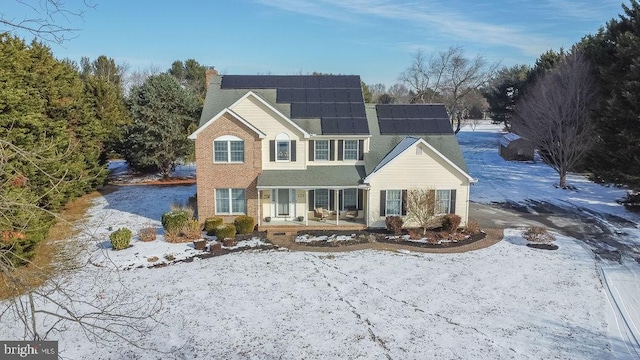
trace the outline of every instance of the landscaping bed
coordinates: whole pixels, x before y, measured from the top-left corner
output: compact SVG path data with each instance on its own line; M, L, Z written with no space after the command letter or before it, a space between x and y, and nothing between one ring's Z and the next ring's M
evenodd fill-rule
M331 230L304 230L298 232L295 240L296 244L304 246L323 247L337 247L354 245L377 242L411 246L423 248L437 248L461 246L470 244L485 238L486 234L482 232L474 235L465 235L462 233L454 233L449 237L443 236L441 232L429 231L422 237L418 239L411 239L410 232L416 233L414 230L404 230L400 235L390 234L386 229L370 229L365 231Z

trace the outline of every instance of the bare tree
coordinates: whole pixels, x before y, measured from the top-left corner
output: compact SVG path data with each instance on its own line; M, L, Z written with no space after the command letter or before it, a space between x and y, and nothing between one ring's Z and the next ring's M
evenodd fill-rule
M595 139L594 128L590 112L595 102L596 92L596 87L588 60L576 49L570 54L564 57L556 68L545 73L535 81L516 105L516 115L513 120L513 131L530 140L539 151L544 160L559 173L560 180L559 187L566 188L566 174L583 160L587 151L593 144Z
M463 114L466 110L463 104L465 98L472 92L481 88L490 78L499 64L489 64L481 54L472 59L467 58L462 47L458 46L433 54L428 60L423 52L419 51L413 55L413 64L400 75L400 80L406 83L415 93L412 102L420 103L439 102L444 102L451 118L452 124L456 123L455 133L459 132L462 125Z
M7 324L14 323L22 324L24 339L38 341L57 336L75 325L93 342L124 342L135 347L144 348L139 341L158 323L156 317L161 309L161 300L135 293L126 287L120 279L117 268L95 267L86 260L87 246L96 245L92 229L86 229L82 232L84 239L62 241L51 244L51 265L45 265L16 251L19 241L26 238L22 232L28 229L12 229L7 224L18 224L26 218L40 218L44 215L64 222L57 214L37 205L38 199L15 196L25 182L17 181L9 164L16 159L30 164L38 171L44 173L50 192L56 192L65 181L75 181L65 173L46 173L44 163L63 161L70 152L76 150L71 147L52 157L49 149L52 145L34 146L33 150L26 150L0 138L0 208L2 215L0 219L0 245L0 294L4 298L0 305L0 322ZM85 285L88 280L92 286Z
M423 234L426 234L427 229L432 228L434 219L436 214L436 198L434 189L411 189L407 191L406 218L406 222L412 222L418 224L423 230Z
M95 6L88 0L83 0L81 5L76 9L71 9L63 0L15 0L25 11L25 15L14 15L4 12L0 12L0 31L16 32L25 31L37 38L47 42L62 43L74 37L74 35L79 29L71 27L71 18L82 18L84 8L92 8Z
M408 87L401 83L397 83L388 88L388 95L393 99L393 103L400 103L402 104L410 102L411 98Z

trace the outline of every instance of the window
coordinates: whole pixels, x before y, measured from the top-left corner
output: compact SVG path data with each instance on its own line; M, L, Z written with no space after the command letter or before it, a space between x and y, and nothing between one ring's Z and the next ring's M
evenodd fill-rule
M244 162L244 141L241 139L234 136L222 136L215 140L214 141L214 163L240 163Z
M385 207L386 211L385 216L397 216L401 215L402 209L402 190L386 190L386 200Z
M354 209L356 209L358 204L357 201L357 189L344 189L343 192L343 210Z
M288 134L281 133L276 136L276 161L290 161L290 142Z
M436 214L449 214L451 209L450 210L451 198L451 190L436 190Z
M358 160L358 140L344 140L344 160Z
M227 188L223 189L215 189L216 206L215 213L218 214L243 214L246 212L245 197L245 189L230 189Z
M315 143L315 160L329 160L329 141L327 140L316 140Z
M316 189L314 192L315 200L314 198L315 204L315 208L317 208L321 207L325 209L329 209L329 190L327 189Z

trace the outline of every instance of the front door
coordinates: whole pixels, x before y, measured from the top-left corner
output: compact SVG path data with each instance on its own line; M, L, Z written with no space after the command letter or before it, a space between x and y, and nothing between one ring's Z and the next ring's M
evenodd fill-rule
M276 205L277 211L277 216L288 217L290 214L290 193L289 189L277 189L277 201Z

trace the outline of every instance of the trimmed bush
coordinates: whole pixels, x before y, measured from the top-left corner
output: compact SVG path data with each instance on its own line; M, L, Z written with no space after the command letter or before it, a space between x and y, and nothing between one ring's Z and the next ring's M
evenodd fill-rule
M224 224L216 229L216 233L215 235L219 241L221 241L226 238L231 238L235 237L236 233L236 229L235 225L231 224Z
M165 231L164 238L166 242L173 243L179 243L188 241L190 240L186 240L182 237L181 237L179 232L167 231Z
M125 227L117 230L111 233L109 237L111 241L112 248L116 250L121 250L126 248L130 246L130 242L132 237L132 231Z
M188 222L193 219L193 211L189 209L181 208L175 208L163 214L161 221L164 229L169 232L179 232L183 230Z
M207 233L207 235L211 236L215 236L215 229L223 224L223 219L219 217L210 217L205 219L204 228L204 229Z
M148 242L156 240L156 229L152 227L147 227L139 230L138 235L139 239L144 242Z
M385 218L385 222L387 230L394 233L395 234L400 234L402 229L403 223L403 219L399 216L388 216Z
M456 232L461 222L461 217L455 214L448 214L444 216L442 228L444 232L445 231L452 233L452 232Z
M555 240L555 236L548 232L546 228L544 227L531 226L523 233L523 237L528 241L534 243L550 243Z
M234 219L234 224L236 228L237 233L240 234L248 234L253 232L254 226L254 220L252 217L245 215L241 215L243 216L239 216Z
M479 223L473 221L467 223L464 229L464 231L466 234L473 235L479 234L481 232L481 228Z
M183 229L182 228L182 232L185 238L189 240L194 240L202 238L202 225L196 220L190 220L188 221L187 221Z

